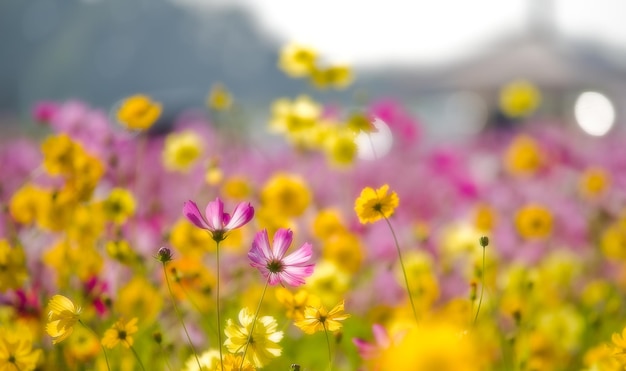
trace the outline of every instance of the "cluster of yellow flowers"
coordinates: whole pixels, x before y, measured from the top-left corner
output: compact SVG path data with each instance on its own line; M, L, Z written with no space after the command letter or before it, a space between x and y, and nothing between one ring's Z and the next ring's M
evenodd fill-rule
M281 52L279 62L279 67L289 76L296 78L308 77L310 81L315 87L323 89L330 87L339 89L347 87L353 80L351 68L344 64L339 64L327 66L321 64L319 60L318 52L310 47L294 43L285 46Z

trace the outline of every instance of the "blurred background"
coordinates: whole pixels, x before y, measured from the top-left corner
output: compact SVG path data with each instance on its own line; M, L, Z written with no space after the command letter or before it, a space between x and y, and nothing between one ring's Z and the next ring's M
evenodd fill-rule
M503 86L515 81L531 82L541 93L541 103L532 117L578 127L592 135L604 135L623 120L626 107L626 2L619 0L493 0L387 1L329 0L304 1L206 0L5 0L0 3L0 120L3 135L34 127L29 113L34 101L77 99L109 111L120 99L135 93L146 93L163 102L170 117L192 107L203 107L211 85L220 82L232 92L238 104L248 110L248 116L262 125L267 122L270 102L279 97L306 93L327 104L356 105L370 98L389 97L400 99L415 114L431 137L464 136L479 132L487 125L510 126L512 121L497 109ZM290 79L276 67L281 46L293 40L317 49L330 62L350 63L357 80L343 91L316 91L303 81Z

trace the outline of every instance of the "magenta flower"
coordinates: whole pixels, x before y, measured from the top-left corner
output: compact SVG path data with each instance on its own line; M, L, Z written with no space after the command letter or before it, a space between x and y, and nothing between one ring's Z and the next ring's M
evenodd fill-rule
M254 217L254 208L248 203L240 203L236 206L232 216L224 211L224 203L217 197L215 201L209 202L205 210L205 215L203 216L195 203L190 200L184 203L183 209L183 213L186 218L199 228L210 231L214 240L218 243L226 238L225 234L230 231L241 227L249 222Z
M251 249L247 255L251 261L250 265L259 269L270 285L275 285L279 283L286 283L292 286L298 286L305 283L304 279L312 274L314 269L314 263L308 263L312 255L312 246L308 243L303 244L300 248L291 254L284 257L292 242L292 231L288 229L278 229L274 235L273 246L270 246L267 230L265 229L256 233Z

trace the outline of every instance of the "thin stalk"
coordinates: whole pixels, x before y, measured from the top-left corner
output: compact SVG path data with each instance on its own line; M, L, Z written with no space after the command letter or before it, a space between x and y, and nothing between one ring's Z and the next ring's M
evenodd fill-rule
M172 368L168 358L166 355L166 352L164 347L160 344L159 345L160 349L161 347L161 352L165 361L167 367L169 371L172 371Z
M485 248L483 247L482 261L481 280L481 290L477 309L474 320L474 324L476 323L480 310L483 297L483 295L485 283L484 284L485 278Z
M324 329L327 345L329 360L329 371L333 370L332 369L332 356L330 342L327 329L324 322L322 324Z
M216 268L216 301L217 323L218 341L218 345L220 357L220 361L221 369L224 369L222 349L221 327L220 310L220 261L219 256L220 246L220 241L216 239L216 257L217 261ZM202 369L202 367L199 368Z
M141 369L145 371L146 370L139 356L133 346L126 340L124 340L129 347L133 353L135 357L140 365Z
M264 287L264 288L255 313L250 331L245 345L241 363L238 369L242 369L245 361L245 358L250 341L252 337L256 322L261 306L263 300L266 292L267 287L268 287L270 275L269 274Z
M410 301L415 320L418 321L417 313L411 293L407 275L398 241L394 230L388 218L383 215L383 217L387 223L388 226L392 234L397 251L403 274L407 291Z
M105 359L108 371L111 371L107 354L106 350L102 344L103 343L99 342L105 356ZM87 329L91 331L97 338L99 338L98 334L92 329L84 324L79 318L78 322Z
M171 287L168 276L165 261L163 264L163 269L168 289L170 294L175 312L181 323L188 340L188 341L198 365L199 369L202 369L197 353L194 346L192 342L181 314L176 303L176 300L171 289Z

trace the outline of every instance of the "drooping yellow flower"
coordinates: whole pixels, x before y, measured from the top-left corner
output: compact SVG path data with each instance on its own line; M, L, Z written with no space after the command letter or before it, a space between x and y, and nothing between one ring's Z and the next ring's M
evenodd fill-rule
M281 355L283 349L277 344L283 337L283 331L277 331L277 322L272 316L264 316L257 319L254 328L246 354L246 359L250 360L256 367L262 367L272 360L271 359ZM228 339L223 343L231 353L243 353L254 321L254 316L246 306L238 312L239 325L228 319L226 327L224 331Z
M61 295L54 295L48 303L48 321L46 327L46 331L53 339L53 344L56 344L64 340L72 334L74 327L79 320L79 316L81 311L80 307L75 305L69 298Z
M519 135L511 142L504 155L504 163L505 167L511 174L518 175L530 175L534 173L543 166L544 160L544 155L539 145L534 139L527 135Z
M342 323L340 322L350 317L350 314L344 313L344 301L342 301L329 311L322 305L315 307L307 307L303 318L294 322L294 324L307 334L312 334L319 331L327 331L334 332L340 330L342 327Z
M123 319L118 320L112 327L105 331L105 333L101 341L102 345L107 348L112 349L118 345L121 342L124 347L128 349L133 345L133 339L131 335L135 334L138 330L137 324L138 320L136 317L127 322Z
M286 310L286 317L296 320L304 318L304 312L307 306L315 307L320 305L319 299L315 295L311 295L307 290L303 289L298 290L294 295L288 289L281 287L277 289L275 294L278 301Z
M0 329L0 370L5 371L33 371L36 367L41 353L41 349L35 350L32 349L32 336L30 332L27 328L18 328L13 329L5 328Z
M210 108L215 110L220 111L226 110L230 108L232 104L232 97L231 93L227 90L225 86L221 84L216 84L212 86L212 87L207 100L207 103Z
M477 339L473 339L472 332L468 332L449 323L420 323L420 326L409 330L401 340L393 343L387 348L382 351L381 355L377 360L376 369L383 370L406 371L476 371L483 370L483 362L480 357L483 352L479 352Z
M12 247L7 240L0 239L0 292L3 293L10 289L16 289L21 287L28 277L28 272L26 266L26 257L22 246Z
M516 118L527 116L534 112L540 104L541 98L541 92L531 83L524 80L517 80L506 85L500 92L500 107L503 113L509 117Z
M131 130L145 130L150 128L157 120L161 114L162 108L160 104L154 101L148 96L139 94L128 97L122 102L117 113L117 120L125 127Z
M386 184L375 190L369 187L364 188L355 202L355 210L361 224L373 223L383 218L389 218L394 212L399 203L399 199L395 191L387 194L390 186Z
M190 130L169 134L165 139L162 155L162 159L165 166L168 170L185 172L192 168L200 157L203 150L202 141L198 134Z
M291 77L301 77L309 75L313 70L315 66L317 58L317 52L312 48L294 43L285 46L281 51L278 66L282 70Z
M516 229L521 237L528 239L543 239L549 237L552 232L553 226L553 217L549 210L540 205L531 204L523 207L516 213L515 220Z
M579 191L582 196L589 198L598 197L607 191L610 186L611 181L610 176L604 169L595 167L585 170L581 176L579 183Z
M261 191L261 200L264 207L270 208L287 217L294 217L302 215L311 202L312 197L311 192L304 179L298 175L279 173L273 176L266 182Z
M105 217L109 220L117 224L122 224L126 222L128 218L134 214L136 206L135 198L131 192L123 188L113 188L106 199L102 203L102 207Z
M367 133L371 133L377 130L370 119L366 115L362 113L354 113L349 116L346 124L349 129L353 131L354 134L358 134L362 132Z

